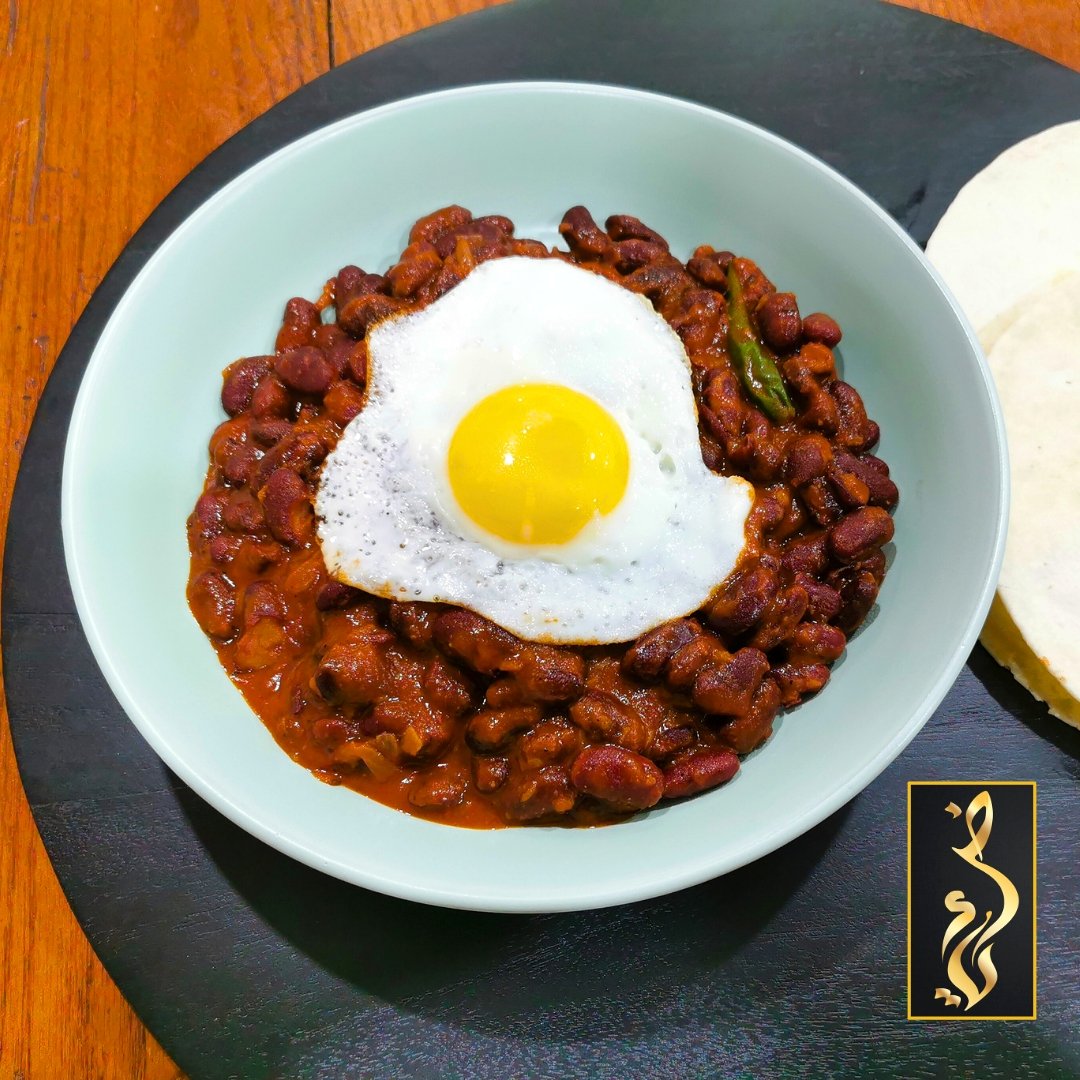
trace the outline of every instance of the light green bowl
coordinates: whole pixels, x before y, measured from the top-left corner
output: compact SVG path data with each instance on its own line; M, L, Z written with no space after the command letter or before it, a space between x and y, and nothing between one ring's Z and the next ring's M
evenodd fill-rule
M68 439L63 486L63 524L68 566L85 631L111 687L144 737L187 784L237 824L284 852L342 879L394 895L446 906L505 911L571 910L632 901L693 885L764 855L812 827L870 783L918 732L958 675L988 609L1002 555L1007 505L1007 467L1001 418L984 360L957 307L914 244L876 204L817 160L769 133L698 105L632 90L559 83L517 83L450 90L388 105L326 127L271 156L222 189L181 225L146 265L118 306L99 340L80 391ZM287 757L234 689L187 608L185 520L202 486L209 434L220 419L220 371L237 356L270 351L285 299L317 295L326 278L347 262L383 269L401 249L414 219L449 202L513 218L522 234L553 241L564 209L584 202L600 220L613 211L637 215L663 234L682 258L703 241L751 256L808 311L827 310L844 326L843 368L883 430L881 449L901 489L892 566L874 618L855 636L824 693L782 718L773 736L727 787L605 829L461 830L419 820L317 780Z

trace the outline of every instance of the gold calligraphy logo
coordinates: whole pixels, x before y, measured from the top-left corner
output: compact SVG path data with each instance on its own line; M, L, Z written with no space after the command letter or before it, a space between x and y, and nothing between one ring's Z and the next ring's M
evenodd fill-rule
M992 959L992 940L1016 915L1019 905L1019 894L1011 879L985 861L983 854L993 826L993 806L989 791L983 790L971 800L963 816L971 840L965 847L951 849L968 864L991 878L1001 892L1001 913L994 919L994 911L988 911L979 925L965 933L978 917L974 904L967 900L962 890L949 891L944 900L945 908L955 916L944 933L941 953L943 962L948 951L947 974L953 989L938 987L935 991L935 1000L943 999L946 1007L960 1007L964 998L963 1011L968 1011L991 992L998 982L998 973ZM954 802L944 808L956 820L963 812ZM981 977L981 988L976 982L976 974ZM976 829L975 824L981 814L981 821Z

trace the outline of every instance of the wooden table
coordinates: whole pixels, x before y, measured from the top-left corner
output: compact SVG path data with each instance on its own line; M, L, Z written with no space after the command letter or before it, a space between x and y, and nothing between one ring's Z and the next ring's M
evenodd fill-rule
M0 462L0 544L21 450L37 400L56 356L90 295L139 223L191 168L231 134L302 84L365 50L435 22L497 2L482 0L176 0L150 4L127 0L90 4L69 0L9 0L0 35L5 47L0 72L0 199L6 206L0 225L4 273L0 292L1 422L9 451ZM66 904L38 836L19 783L6 717L0 725L0 806L4 810L0 863L0 1072L2 1080L177 1077L179 1071L137 1019L98 962ZM904 5L984 28L1080 70L1080 0L900 0Z

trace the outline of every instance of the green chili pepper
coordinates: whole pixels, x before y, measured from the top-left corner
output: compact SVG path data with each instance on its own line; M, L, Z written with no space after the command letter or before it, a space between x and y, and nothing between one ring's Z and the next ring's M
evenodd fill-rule
M729 327L728 336L729 349L742 382L748 393L771 419L782 422L792 419L795 411L780 372L775 362L764 350L754 335L740 282L733 263L727 269Z

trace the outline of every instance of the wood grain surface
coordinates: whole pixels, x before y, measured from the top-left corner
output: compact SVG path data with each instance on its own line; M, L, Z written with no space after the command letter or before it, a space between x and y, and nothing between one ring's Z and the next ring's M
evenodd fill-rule
M436 21L487 6L495 0L194 0L78 2L74 0L9 0L0 16L0 246L4 259L0 298L0 422L8 451L0 461L0 544L20 453L40 392L56 355L90 295L137 226L187 171L245 123L334 64ZM0 727L0 806L3 810L0 875L0 1080L177 1077L179 1072L131 1011L94 956L67 906L39 840L18 779L5 715ZM1080 69L1080 0L904 0L904 5L977 26Z

